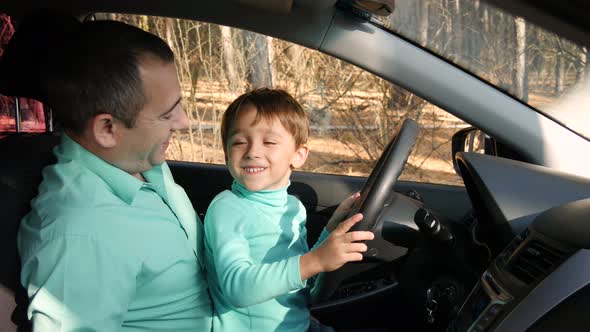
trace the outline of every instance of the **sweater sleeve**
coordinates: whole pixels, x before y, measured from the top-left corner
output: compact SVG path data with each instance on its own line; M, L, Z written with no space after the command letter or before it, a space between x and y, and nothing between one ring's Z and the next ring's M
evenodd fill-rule
M219 290L228 303L236 307L245 307L264 302L290 291L305 287L300 277L299 262L300 256L293 256L276 262L264 264L256 264L251 257L247 238L248 234L248 218L254 218L251 213L246 213L245 209L235 200L227 196L212 201L205 218L205 237L207 260L211 266L214 276L209 281L217 284Z
M325 227L324 227L318 239L310 251L313 250L314 250L321 245L330 234Z

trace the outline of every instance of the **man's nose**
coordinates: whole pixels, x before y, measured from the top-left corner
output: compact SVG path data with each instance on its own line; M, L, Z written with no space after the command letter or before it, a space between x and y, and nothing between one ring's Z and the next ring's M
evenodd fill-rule
M175 121L173 123L173 130L179 130L188 129L189 125L189 120L187 115L184 109L180 109L178 113L180 113L175 117Z

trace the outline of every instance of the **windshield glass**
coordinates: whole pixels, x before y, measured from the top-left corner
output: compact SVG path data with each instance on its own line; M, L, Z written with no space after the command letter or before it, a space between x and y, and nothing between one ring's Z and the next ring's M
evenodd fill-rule
M590 138L590 92L590 74L586 66L587 49L555 34L482 1L448 0L396 0L394 14L379 20L384 27L428 49L476 75L518 99L557 120L583 136Z

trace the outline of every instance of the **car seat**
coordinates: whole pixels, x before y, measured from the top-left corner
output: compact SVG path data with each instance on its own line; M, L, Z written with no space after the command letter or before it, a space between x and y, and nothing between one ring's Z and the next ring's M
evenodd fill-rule
M16 238L20 220L30 210L30 200L36 196L38 186L42 179L42 168L54 162L52 148L59 143L59 136L52 133L31 134L27 133L14 133L0 139L0 214L0 251L2 267L0 269L0 330L9 331L14 329L13 323L18 326L18 331L27 331L31 329L26 315L27 305L27 297L25 291L20 284L20 267L16 244ZM42 102L46 102L41 89L41 77L44 66L49 66L48 58L54 47L65 40L67 35L80 22L73 17L43 9L24 18L6 47L0 60L0 94L36 99Z

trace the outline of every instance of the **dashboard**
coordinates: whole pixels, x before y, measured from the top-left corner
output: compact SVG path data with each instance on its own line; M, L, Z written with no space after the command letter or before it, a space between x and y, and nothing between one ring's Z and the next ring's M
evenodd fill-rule
M590 317L587 313L590 301L590 180L561 173L542 167L496 157L464 153L457 156L464 181L477 214L478 221L485 230L485 242L489 244L495 257L483 273L461 307L457 316L448 327L446 331L551 331L560 330L573 331L586 330L590 323Z

